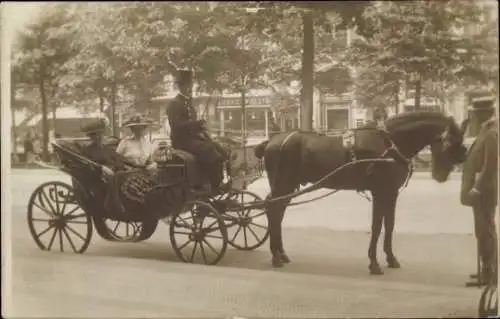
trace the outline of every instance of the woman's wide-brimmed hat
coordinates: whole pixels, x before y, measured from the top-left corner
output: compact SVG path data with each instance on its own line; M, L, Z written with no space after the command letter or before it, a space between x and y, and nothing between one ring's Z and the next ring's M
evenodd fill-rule
M125 121L122 125L122 127L148 127L154 125L154 121L150 119L140 115L134 115Z
M99 133L101 133L105 131L107 127L107 123L105 119L96 119L96 120L82 126L81 130L84 134L89 135Z

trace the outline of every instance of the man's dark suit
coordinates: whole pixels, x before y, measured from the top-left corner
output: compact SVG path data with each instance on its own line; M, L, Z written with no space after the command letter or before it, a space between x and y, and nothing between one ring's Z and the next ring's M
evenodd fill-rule
M498 161L498 126L495 119L491 119L483 124L482 128L470 149L466 160L463 167L461 195L461 204L473 207L475 227L475 233L478 243L479 254L486 271L493 271L496 266L497 260L496 254L497 244L496 246L497 237L495 225L495 209L497 204L498 188L497 183ZM474 197L470 195L472 189L479 191ZM496 276L493 272L488 275Z

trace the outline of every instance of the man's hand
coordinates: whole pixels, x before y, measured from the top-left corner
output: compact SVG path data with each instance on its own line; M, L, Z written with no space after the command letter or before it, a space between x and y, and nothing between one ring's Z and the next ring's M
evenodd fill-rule
M150 170L158 168L157 167L157 163L155 162L150 163L149 165L147 165L146 169Z
M476 202L479 197L480 193L476 188L472 188L469 192L468 195L470 199L472 202Z
M102 173L107 177L112 176L114 173L109 167L105 166L101 166Z

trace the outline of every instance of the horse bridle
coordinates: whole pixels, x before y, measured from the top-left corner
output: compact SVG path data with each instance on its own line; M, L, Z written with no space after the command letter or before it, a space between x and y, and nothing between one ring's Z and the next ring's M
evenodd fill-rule
M381 158L385 157L388 153L392 151L407 165L408 171L405 181L402 187L402 189L406 188L412 175L413 175L414 169L413 161L401 152L400 150L394 142L389 133L384 123L378 123L377 130L383 134L386 140L390 145L386 149L380 156ZM373 166L374 164L369 165Z

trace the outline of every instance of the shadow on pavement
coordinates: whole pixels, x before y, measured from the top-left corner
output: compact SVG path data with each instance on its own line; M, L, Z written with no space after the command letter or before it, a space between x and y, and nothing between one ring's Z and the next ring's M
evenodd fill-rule
M337 232L325 230L306 230L286 229L287 251L293 262L280 269L272 268L267 242L255 251L240 251L229 246L223 259L215 266L206 267L227 267L237 269L244 269L334 277L350 278L441 286L452 288L464 288L466 277L474 268L474 243L465 236L400 235L395 242L395 251L402 265L400 269L386 268L385 254L379 251L378 260L385 273L382 277L369 275L367 253L369 234L358 232ZM86 255L119 258L133 258L151 261L184 263L177 258L168 240L154 237L148 241L140 243L123 243L101 242L97 245L91 246ZM379 247L383 244L380 240Z

